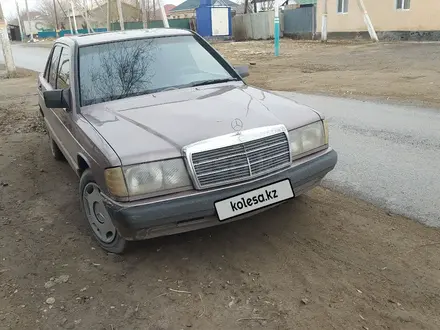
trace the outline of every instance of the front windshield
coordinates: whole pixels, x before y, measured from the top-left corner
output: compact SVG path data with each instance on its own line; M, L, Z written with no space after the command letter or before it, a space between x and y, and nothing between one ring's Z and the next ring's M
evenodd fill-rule
M81 101L82 106L165 90L169 88L176 88L195 85L210 81L219 81L234 80L233 76L192 36L174 36L168 37L123 41L87 46L79 48L79 81Z

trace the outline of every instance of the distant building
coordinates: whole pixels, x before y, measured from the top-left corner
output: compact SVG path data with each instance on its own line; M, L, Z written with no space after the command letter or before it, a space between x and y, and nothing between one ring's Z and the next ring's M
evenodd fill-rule
M34 11L29 11L29 16L30 20L28 21L28 17L26 14L22 14L21 17L23 32L25 36L30 36L30 33L37 35L39 31L43 31L45 29L49 29L52 27L48 23L47 17L42 16L40 12ZM20 26L17 18L10 21L8 21L8 25L15 27ZM29 23L30 22L30 26L29 27Z
M374 27L378 33L379 39L391 39L440 40L440 21L437 14L440 13L440 0L434 0L364 0L366 8ZM367 28L364 22L362 11L359 8L357 0L328 0L328 28L329 38L333 36L350 37L358 35L368 35ZM318 0L317 8L318 24L317 31L321 31L321 18L324 7L324 0Z
M95 6L91 8L88 12L88 19L93 28L98 27L105 27L107 22L107 2L99 6ZM132 5L125 2L121 2L121 4L124 20L126 22L134 22L142 20L142 15L140 9ZM112 1L110 4L110 23L119 22L119 16L116 1ZM77 25L78 29L86 29L86 23L83 16L83 13L77 9L75 11L75 18ZM66 17L63 22L65 27L69 28L69 21ZM73 15L70 10L68 14L71 20L73 25Z
M196 14L195 15L196 8L200 7L200 0L186 0L181 4L170 10L169 18L173 19L180 18L194 18ZM229 0L212 0L212 6L224 6L231 7L231 11L233 14L238 6L238 4Z
M101 27L105 27L107 22L107 2L99 6L93 6L88 12L88 19L93 28ZM124 19L124 22L138 22L142 21L142 15L141 8L126 2L121 1L121 5ZM119 22L119 15L116 3L116 1L112 1L110 7L110 22L113 23ZM77 23L78 29L86 29L86 23L81 12L75 9L75 19ZM161 20L162 16L160 8L158 8L154 11L146 9L149 16L149 20ZM172 9L173 9L177 6L170 4L166 4L164 7L166 15L169 16ZM63 22L66 27L69 28L69 23L68 18L65 18ZM68 12L72 21L73 19L72 12Z
M173 9L177 6L170 4L165 4L164 7L165 13L167 17L169 17L172 9ZM161 11L159 7L155 12L153 12L151 19L158 19L158 20L162 18L161 13Z

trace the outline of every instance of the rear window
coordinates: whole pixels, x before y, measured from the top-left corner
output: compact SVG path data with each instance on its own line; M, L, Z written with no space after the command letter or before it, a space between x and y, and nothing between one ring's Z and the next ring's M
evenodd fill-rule
M83 106L166 90L168 88L179 88L196 81L215 79L229 79L231 75L226 67L214 57L192 36L174 36L168 37L123 41L83 47L79 48L79 76L81 105Z

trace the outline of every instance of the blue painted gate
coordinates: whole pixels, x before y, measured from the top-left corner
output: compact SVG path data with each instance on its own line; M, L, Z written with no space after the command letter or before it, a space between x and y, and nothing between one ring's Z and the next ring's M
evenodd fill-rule
M292 37L304 37L313 36L316 31L316 6L310 6L308 7L303 7L284 11L284 35Z

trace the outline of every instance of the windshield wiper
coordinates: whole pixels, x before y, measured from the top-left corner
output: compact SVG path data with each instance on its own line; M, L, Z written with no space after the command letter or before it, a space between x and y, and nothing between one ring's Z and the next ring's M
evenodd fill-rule
M198 81L191 83L186 86L191 87L193 87L207 85L221 83L234 81L238 81L238 79L236 78L226 78L224 79L214 79Z

